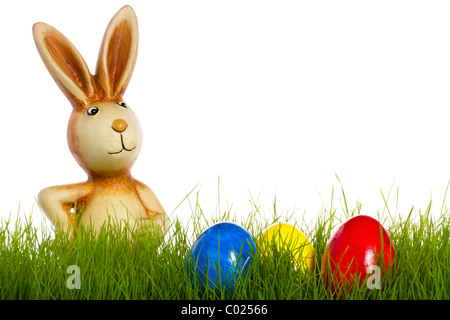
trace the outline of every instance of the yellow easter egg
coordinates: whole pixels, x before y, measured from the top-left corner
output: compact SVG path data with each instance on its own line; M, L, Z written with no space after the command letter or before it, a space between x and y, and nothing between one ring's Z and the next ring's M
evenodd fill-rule
M284 223L280 223L271 226L263 232L257 242L257 246L261 253L266 257L272 255L274 249L281 252L290 252L292 255L295 262L294 268L300 268L303 272L308 271L312 271L314 267L314 262L315 250L311 243L303 233L292 225Z

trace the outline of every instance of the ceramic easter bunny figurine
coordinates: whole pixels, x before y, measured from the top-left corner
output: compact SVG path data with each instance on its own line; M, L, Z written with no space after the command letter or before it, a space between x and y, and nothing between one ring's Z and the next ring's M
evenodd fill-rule
M130 6L125 6L117 12L107 27L99 52L95 75L91 75L83 58L71 42L56 29L44 23L36 23L33 27L33 33L37 48L44 63L57 84L73 106L67 133L69 148L75 159L88 175L88 180L82 183L45 188L39 193L38 201L41 208L57 229L61 228L73 235L80 222L97 230L108 220L112 223L118 223L122 226L126 223L133 226L155 226L160 230L165 231L168 225L168 219L160 203L150 188L133 178L130 171L140 151L142 143L142 131L137 117L122 98L129 82L136 62L138 43L138 28L136 15ZM77 217L73 212L74 205L83 207L81 215Z

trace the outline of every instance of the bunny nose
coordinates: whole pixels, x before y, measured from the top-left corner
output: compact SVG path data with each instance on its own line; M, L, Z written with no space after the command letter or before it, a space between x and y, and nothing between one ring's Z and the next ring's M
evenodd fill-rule
M121 132L125 131L128 125L126 121L122 119L115 119L112 124L112 128L116 131L120 133Z

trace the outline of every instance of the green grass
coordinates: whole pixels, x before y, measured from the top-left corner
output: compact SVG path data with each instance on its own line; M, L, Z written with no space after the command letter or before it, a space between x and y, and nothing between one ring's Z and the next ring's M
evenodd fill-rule
M357 203L353 209L349 209L343 190L340 210L334 206L333 194L330 205L323 208L311 222L295 212L281 214L277 211L276 200L269 212L263 212L255 200L251 198L252 209L246 217L238 220L230 207L223 211L219 208L215 214L205 213L198 202L198 194L193 203L189 197L184 200L190 207L191 220L184 223L177 219L175 213L171 215L172 226L165 238L144 234L127 237L127 231L107 227L95 236L89 230L81 231L76 240L69 240L65 234L53 234L49 227L35 228L31 218L17 217L14 225L11 219L3 220L0 227L0 299L146 299L190 300L195 299L268 299L335 299L320 277L320 268L322 256L327 243L337 226L351 216L361 214L361 205ZM389 195L383 196L387 207L377 215L388 231L396 249L396 266L394 276L382 278L381 289L355 288L337 298L345 299L450 299L450 224L448 211L443 207L435 218L430 205L424 210L412 210L404 216L388 209ZM209 226L218 221L233 221L247 229L256 240L265 228L276 222L287 222L297 226L311 241L316 251L316 269L310 274L304 274L294 269L289 253L282 253L275 259L265 259L257 252L244 280L239 282L231 297L223 291L208 289L203 293L192 282L186 266L186 260L191 246L197 236ZM66 284L72 274L67 272L67 267L77 265L81 270L80 289L69 289Z

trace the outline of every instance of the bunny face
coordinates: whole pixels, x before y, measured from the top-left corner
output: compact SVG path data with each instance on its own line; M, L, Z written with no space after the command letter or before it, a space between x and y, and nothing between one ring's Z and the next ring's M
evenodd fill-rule
M137 157L141 148L142 140L142 134L139 122L132 110L123 102L122 97L130 80L136 62L138 42L138 33L137 20L133 9L126 5L113 17L105 32L99 53L95 72L93 76L82 56L71 42L61 33L51 26L44 23L36 23L33 27L34 38L39 52L44 63L57 84L72 104L73 109L68 128L68 136L69 148L77 161L87 173L99 176L122 173L130 169Z
M129 106L123 102L107 101L102 102L94 102L82 107L74 109L69 122L68 131L68 141L70 150L81 167L90 174L94 174L98 176L102 176L114 174L119 174L128 171L134 163L140 152L143 138L142 131L139 121L135 114Z

